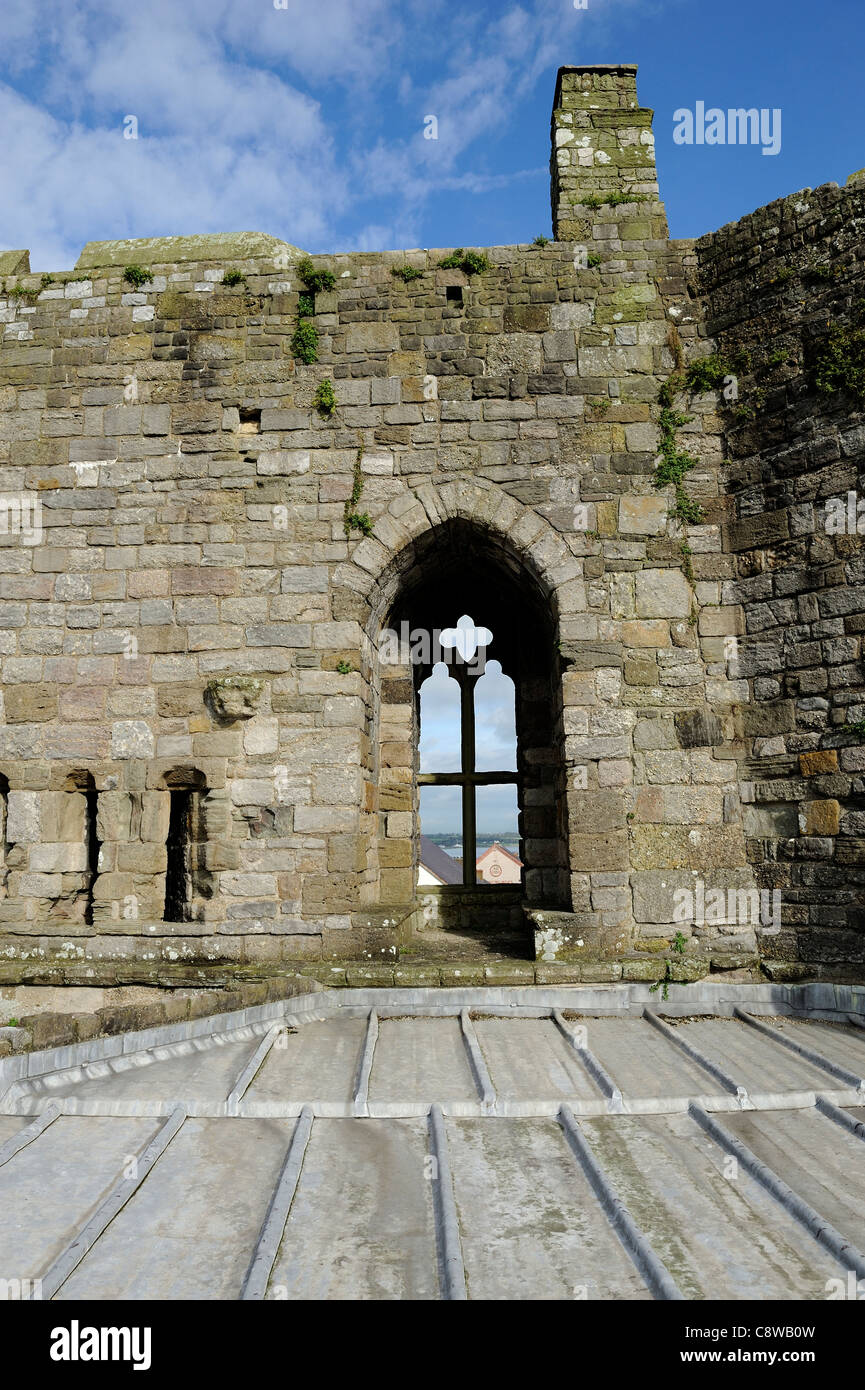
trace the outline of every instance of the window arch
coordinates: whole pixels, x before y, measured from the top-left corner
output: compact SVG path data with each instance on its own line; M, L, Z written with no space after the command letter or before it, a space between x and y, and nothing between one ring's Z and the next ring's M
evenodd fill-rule
M490 795L493 788L511 788L514 820L517 814L518 790L515 688L498 661L486 662L486 649L495 640L490 629L477 626L465 613L455 626L441 632L438 644L446 655L453 652L451 661L435 663L431 676L420 686L419 773L421 829L424 823L424 802L432 800L431 789L440 789L439 807L455 816L461 848L463 887L478 886L478 802L496 806ZM499 742L496 719L504 726L506 738ZM480 882L495 882L501 871L497 874L481 876Z
M469 889L462 908L458 904L464 870L452 860L425 876L422 855L429 850L422 806L432 793L457 798L460 830L462 818L462 729L453 738L460 751L459 764L434 765L427 731L431 686L425 684L441 660L454 677L462 660L454 647L445 655L431 643L443 622L458 623L469 614L479 623L489 624L489 672L513 681L517 739L516 768L512 756L513 728L507 755L493 757L484 734L488 719L504 724L488 683L473 690L475 732L484 725L470 773L481 818L489 798L511 796L510 813L516 825L509 865L515 864L521 881L507 880L528 906L568 907L571 901L563 678L557 598L514 538L467 516L452 516L419 533L376 579L367 631L372 645L368 803L376 809L367 822L371 833L363 890L368 901L396 904L419 900L419 887L453 885L453 921L480 927L515 924L518 910L493 897L481 907L485 891ZM500 829L476 819L476 831ZM491 786L478 785L480 776L491 777ZM435 786L436 772L450 780ZM457 678L444 683L460 692Z

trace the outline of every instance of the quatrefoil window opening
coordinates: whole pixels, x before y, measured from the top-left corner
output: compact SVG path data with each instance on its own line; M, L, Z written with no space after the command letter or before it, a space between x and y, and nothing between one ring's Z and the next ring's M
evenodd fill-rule
M486 651L493 639L493 633L486 627L478 627L470 616L464 614L458 621L455 628L445 629L440 636L440 644L444 649L455 651L466 662L472 662L480 650Z

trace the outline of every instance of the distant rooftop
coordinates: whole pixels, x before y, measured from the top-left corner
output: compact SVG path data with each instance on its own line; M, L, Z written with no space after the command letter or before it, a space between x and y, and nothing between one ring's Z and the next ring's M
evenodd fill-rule
M445 884L452 885L458 885L462 883L463 875L462 866L442 848L426 836L420 835L420 862L425 868Z

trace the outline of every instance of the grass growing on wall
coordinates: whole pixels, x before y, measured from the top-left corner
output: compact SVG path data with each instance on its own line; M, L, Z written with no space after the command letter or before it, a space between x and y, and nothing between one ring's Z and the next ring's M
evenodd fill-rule
M351 535L352 530L357 529L366 537L373 533L373 522L367 512L359 513L357 509L363 490L364 481L362 471L362 463L365 446L361 443L358 450L354 468L352 493L346 501L344 511L344 531L347 537Z
M123 281L139 290L143 285L152 281L153 277L152 273L142 266L135 264L125 266L123 273Z
M865 407L865 301L860 301L857 311L857 321L849 326L833 325L816 359L814 369L814 383L818 390L825 395L847 393L853 396L859 406Z
M307 365L315 363L318 359L319 335L314 325L299 318L291 342L292 355Z
M466 252L463 248L459 248L450 255L439 262L440 269L461 269L466 275L472 275L482 273L490 269L490 263L485 254L473 251Z
M658 394L661 407L659 422L660 437L659 442L660 459L653 477L653 486L659 490L672 485L674 489L674 502L671 512L683 525L700 523L703 519L702 507L685 492L683 481L687 473L697 466L698 460L678 446L677 430L689 422L691 417L677 410L674 405L675 392L684 384L680 376L669 377ZM689 561L690 550L685 558Z
M297 264L297 274L306 287L312 294L331 291L335 285L335 276L328 270L317 270L309 257L305 257Z
M327 420L333 416L337 403L333 383L327 379L319 384L314 396L313 403L319 415Z
M317 293L331 291L335 285L335 276L328 270L317 270L309 257L304 257L297 265L298 275L306 290L299 295L297 322L291 342L292 355L308 366L318 361L319 335L315 325L306 320L315 313L315 297Z

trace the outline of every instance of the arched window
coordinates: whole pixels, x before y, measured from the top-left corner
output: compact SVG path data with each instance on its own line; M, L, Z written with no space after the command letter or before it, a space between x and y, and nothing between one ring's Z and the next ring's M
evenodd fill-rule
M454 517L430 526L401 551L376 582L368 628L374 652L369 710L368 801L378 812L368 817L365 893L388 905L419 901L418 889L429 885L435 905L448 899L449 923L495 929L517 924L520 899L531 906L568 908L572 902L563 703L564 673L556 598L514 540L483 524ZM511 884L511 894L473 892L477 884ZM436 886L454 885L453 893L439 893ZM478 641L479 625L489 634Z
M446 859L461 862L459 876L464 887L520 881L515 687L497 661L486 662L486 651L494 642L493 634L463 614L455 628L447 628L439 635L444 662L438 662L420 690L419 774L421 835L442 851L428 867L444 881L457 879Z

